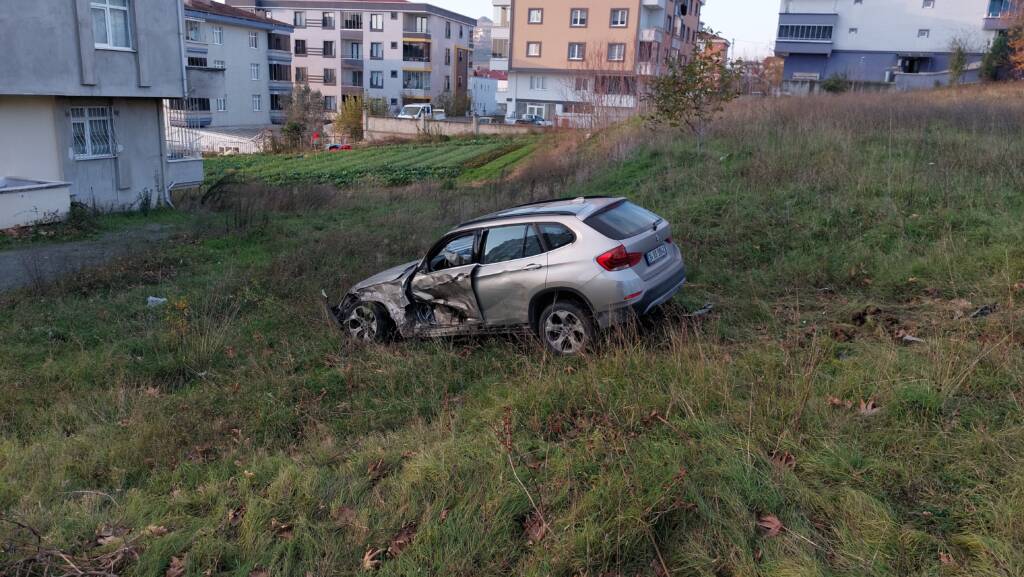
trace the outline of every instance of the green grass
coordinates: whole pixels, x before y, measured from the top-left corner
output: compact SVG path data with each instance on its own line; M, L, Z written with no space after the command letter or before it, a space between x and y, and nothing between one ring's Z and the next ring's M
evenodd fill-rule
M534 140L529 138L476 138L429 144L402 144L382 146L370 146L347 151L294 154L227 156L208 158L205 164L207 183L215 183L227 174L244 181L257 181L274 185L297 184L332 184L338 186L347 186L363 182L372 182L388 185L401 185L427 179L447 179L459 177L466 169L479 168L481 162L487 163L497 154L502 156L528 146Z
M46 292L13 294L0 307L0 544L0 574L24 567L59 575L70 571L57 549L79 567L99 567L117 553L116 574L162 576L176 562L190 575L358 575L366 551L387 548L402 530L416 524L410 545L380 563L380 575L634 575L727 576L1015 576L1024 574L1024 358L1020 301L1024 279L1023 102L1010 91L965 90L923 95L868 95L736 103L717 124L703 156L686 136L626 129L588 141L559 165L537 154L523 162L524 180L471 188L344 192L327 204L224 230L221 215L196 215L192 235L145 257L81 276ZM442 230L463 218L520 200L584 193L626 194L668 218L689 263L690 282L664 319L635 334L616 335L586 359L552 359L531 341L508 338L415 342L365 348L343 341L325 321L317 300L321 286L334 293L373 272L418 256ZM536 504L549 526L537 543L524 532ZM710 301L717 311L701 321L679 318L676 312ZM756 525L766 515L775 515L786 528L770 537ZM145 308L148 294L172 298L166 308ZM996 304L994 315L968 317L981 304ZM857 405L871 399L881 410L863 415ZM789 453L795 466L777 465L771 456ZM926 341L903 345L900 330Z
M156 209L144 214L138 212L98 214L82 207L75 207L71 219L60 223L29 227L18 230L16 235L0 235L0 250L23 247L42 243L63 242L88 239L106 233L119 231L155 223L174 225L180 225L190 221L188 215L173 210Z

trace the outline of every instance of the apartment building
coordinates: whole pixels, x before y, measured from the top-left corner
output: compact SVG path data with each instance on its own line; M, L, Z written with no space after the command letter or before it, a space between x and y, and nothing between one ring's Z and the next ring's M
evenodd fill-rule
M568 0L492 0L494 9L491 70L508 70L508 84L498 87L497 98L508 116L537 115L561 125L587 124L598 116L623 117L634 113L639 105L639 93L645 78L664 73L667 60L675 58L686 59L692 55L700 28L700 14L704 0L598 0L582 4Z
M817 82L835 76L843 76L854 82L897 85L901 88L928 88L948 82L948 68L955 41L966 48L969 62L974 66L980 61L998 30L1005 25L999 19L1000 14L1009 8L1010 0L782 0L775 52L777 56L785 57L783 88L794 93L813 89ZM976 69L967 74L977 74Z
M431 101L443 93L466 94L475 20L429 4L395 1L307 0L228 0L228 5L257 12L269 18L289 22L294 26L292 76L294 82L306 83L323 94L327 111L335 111L344 99L351 95L382 99L395 111L404 104Z
M189 93L186 101L178 104L186 113L180 117L190 127L257 129L284 122L283 101L292 91L291 68L291 40L292 26L243 9L235 8L210 0L185 0L184 20L186 69Z
M202 160L168 144L163 100L185 96L185 77L182 38L183 7L180 0L72 0L57 2L30 0L5 0L0 16L0 79L0 211L0 227L24 224L65 215L72 199L105 210L131 209L160 198L172 187L202 182Z

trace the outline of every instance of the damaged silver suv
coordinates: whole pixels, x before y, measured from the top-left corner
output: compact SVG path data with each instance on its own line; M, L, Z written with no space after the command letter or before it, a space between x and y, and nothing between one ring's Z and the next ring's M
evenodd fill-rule
M671 298L685 282L686 274L681 252L672 241L670 224L657 215L622 198L588 197L521 205L463 223L442 237L422 259L388 269L355 285L330 312L341 328L354 338L369 341L383 341L393 336L410 337L444 336L529 329L535 331L553 353L569 355L583 351L595 338L597 329L612 326L638 314L644 314Z

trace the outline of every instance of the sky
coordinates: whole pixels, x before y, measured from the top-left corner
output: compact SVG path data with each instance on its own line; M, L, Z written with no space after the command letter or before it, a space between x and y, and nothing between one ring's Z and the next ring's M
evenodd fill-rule
M706 0L702 18L705 24L733 43L734 51L731 58L760 59L772 55L772 46L778 22L779 2L775 0ZM491 16L493 10L489 0L424 0L431 3L471 17Z

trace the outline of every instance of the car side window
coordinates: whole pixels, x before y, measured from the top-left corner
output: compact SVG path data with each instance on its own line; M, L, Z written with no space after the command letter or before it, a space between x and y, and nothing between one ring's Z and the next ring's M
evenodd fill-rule
M482 256L482 264L493 264L537 255L543 252L540 240L533 226L527 224L496 227L487 230L484 241Z
M576 238L575 234L567 227L561 224L555 223L543 223L538 225L549 251L574 243Z
M429 267L430 271L438 271L473 263L473 254L475 235L473 232L468 234L456 237L447 242L439 251L432 255L429 261Z

